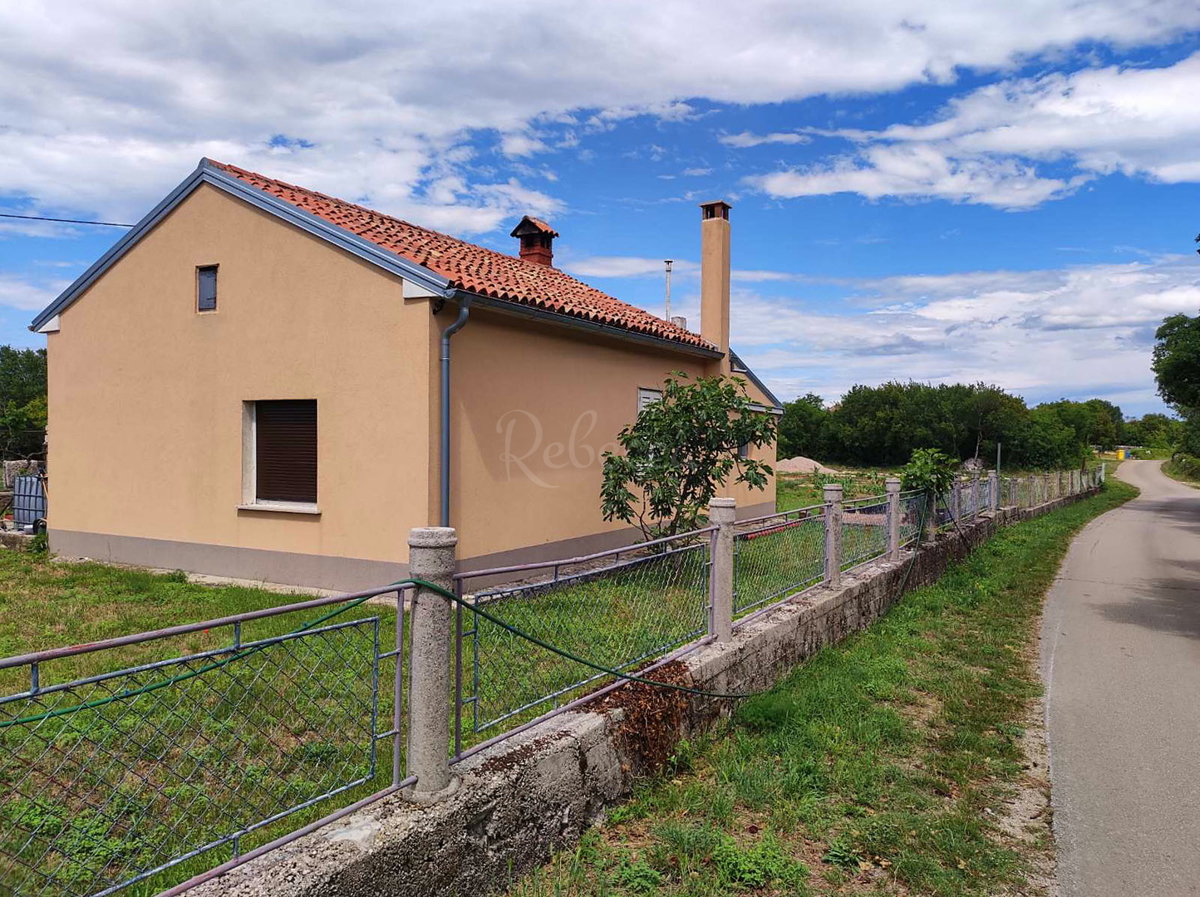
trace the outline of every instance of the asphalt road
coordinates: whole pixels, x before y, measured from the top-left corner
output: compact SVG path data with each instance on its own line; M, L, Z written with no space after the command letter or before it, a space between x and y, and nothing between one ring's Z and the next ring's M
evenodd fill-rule
M1059 884L1062 897L1169 897L1200 894L1200 491L1171 480L1159 471L1161 462L1137 461L1122 463L1118 475L1141 489L1141 497L1091 522L1075 540L1048 598L1042 624L1041 663L1045 684L1054 825L1059 851Z

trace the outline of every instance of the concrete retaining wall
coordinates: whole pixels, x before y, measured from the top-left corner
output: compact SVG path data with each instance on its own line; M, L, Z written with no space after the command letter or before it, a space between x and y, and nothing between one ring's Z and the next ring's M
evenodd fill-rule
M615 803L627 796L637 775L653 770L680 739L708 726L731 708L728 701L695 697L634 684L611 693L589 711L564 714L481 752L454 767L462 785L452 796L435 806L415 807L398 797L388 798L249 863L192 892L205 897L372 897L425 897L429 895L484 895L503 890L517 875L547 860L552 851L572 844ZM742 692L768 688L804 659L878 618L905 591L929 584L1003 525L1035 517L1084 497L1074 495L1026 510L1008 509L982 516L960 534L946 535L895 562L876 561L844 575L839 589L814 588L739 627L731 643L709 644L662 670L709 692Z

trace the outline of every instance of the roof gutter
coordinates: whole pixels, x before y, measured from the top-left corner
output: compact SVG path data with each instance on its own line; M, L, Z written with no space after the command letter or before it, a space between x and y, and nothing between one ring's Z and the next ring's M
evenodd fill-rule
M440 526L447 527L451 526L450 503L451 477L450 473L451 453L450 395L451 379L451 360L450 345L451 337L466 324L473 297L469 294L459 292L455 297L458 303L457 319L442 331L440 345L441 385L440 395L441 409L440 440L440 485L441 511Z

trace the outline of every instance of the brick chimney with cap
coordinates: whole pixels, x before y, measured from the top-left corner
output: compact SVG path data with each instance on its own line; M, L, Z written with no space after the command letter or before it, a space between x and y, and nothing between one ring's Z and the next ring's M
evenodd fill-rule
M552 240L560 235L541 220L525 215L509 236L520 238L520 259L546 266L552 266L553 255Z
M730 243L729 203L719 200L701 204L702 215L701 236L701 307L700 334L726 355L721 367L728 372L729 356L731 256Z

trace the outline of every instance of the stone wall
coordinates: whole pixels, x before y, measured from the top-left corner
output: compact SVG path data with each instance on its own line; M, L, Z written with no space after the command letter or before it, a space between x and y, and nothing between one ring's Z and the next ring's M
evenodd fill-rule
M232 871L192 892L205 897L372 897L426 897L430 895L484 895L502 890L523 872L544 862L554 850L570 846L611 806L629 794L636 776L650 771L678 740L705 728L730 710L730 702L631 684L612 693L588 711L563 714L473 756L453 768L462 785L442 803L418 808L398 797L387 798ZM839 589L816 587L736 628L732 642L708 644L671 665L670 673L700 689L724 694L768 689L798 663L875 620L904 592L934 582L952 562L964 557L1002 525L1035 517L1085 496L1071 496L1026 510L1007 509L984 515L961 532L944 535L895 561L875 561L844 575ZM649 701L660 724L653 733L641 725Z

